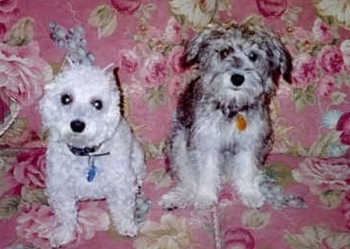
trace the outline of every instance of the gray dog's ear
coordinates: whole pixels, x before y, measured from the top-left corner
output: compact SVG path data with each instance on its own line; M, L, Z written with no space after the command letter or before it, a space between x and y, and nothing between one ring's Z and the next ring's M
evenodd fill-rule
M278 48L274 51L276 58L277 61L276 68L279 72L278 72L283 78L286 82L291 83L292 79L291 75L292 69L292 58L290 54L286 48L281 44L280 44Z
M271 64L272 70L274 70L276 74L281 75L286 82L291 83L291 74L293 66L292 65L292 58L290 54L282 42L277 36L273 35L273 36L270 40L269 39L270 43L268 46L271 52L272 58L270 58L270 62Z
M189 67L197 63L198 63L198 56L203 40L202 36L201 34L197 34L190 42L187 43L185 50L185 52L182 58L182 66L185 68Z
M200 53L204 53L205 49L207 45L207 39L211 32L211 30L207 29L206 29L201 32L195 35L187 44L185 50L184 55L182 58L182 66L185 68L189 67L195 64L199 64L201 59L200 57Z
M244 29L250 30L264 40L266 46L267 46L266 50L271 68L273 73L276 77L280 75L289 83L291 83L292 62L292 58L290 54L277 34L262 24L262 20L258 17L252 16L241 24Z
M291 53L290 55L289 51L284 48L283 50L283 54L281 64L281 68L280 70L285 81L289 83L292 83L292 78L291 74L293 69L292 58Z

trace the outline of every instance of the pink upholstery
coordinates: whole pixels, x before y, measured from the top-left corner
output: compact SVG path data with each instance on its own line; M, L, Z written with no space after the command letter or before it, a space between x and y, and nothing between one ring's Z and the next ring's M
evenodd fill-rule
M150 248L169 249L200 248L295 249L314 248L341 249L350 247L350 83L350 1L316 0L249 0L104 0L34 1L0 0L0 121L0 248L14 249L27 248L49 248L47 237L52 230L53 216L44 195L45 171L45 140L37 107L45 82L56 74L69 50L58 38L52 37L50 26L54 22L62 28L82 27L87 50L93 54L94 65L105 67L111 63L118 67L125 97L125 115L144 147L147 157L148 172L144 188L145 196L152 200L152 208L141 225L140 232L136 238L123 238L110 228L110 220L104 202L84 202L79 207L77 240L64 248ZM258 210L246 209L227 186L221 191L219 204L211 211L200 211L189 208L170 212L163 211L157 204L158 199L173 183L166 173L163 150L177 98L191 76L180 65L180 59L186 41L198 30L213 19L219 22L240 21L253 15L272 28L281 36L293 57L293 83L280 82L278 95L272 105L276 139L273 152L267 163L266 172L283 187L286 194L292 194L303 198L308 208L287 207L275 210L267 204Z

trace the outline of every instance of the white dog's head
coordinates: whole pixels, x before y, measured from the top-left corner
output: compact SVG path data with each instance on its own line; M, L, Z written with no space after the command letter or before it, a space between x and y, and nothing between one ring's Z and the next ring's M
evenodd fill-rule
M110 138L113 134L120 120L120 110L119 106L120 98L119 91L112 72L109 74L102 70L91 66L76 66L59 73L45 88L45 92L44 96L40 102L40 110L44 127L48 128L51 140L61 141L71 146L82 147L88 147L97 146Z
M218 25L212 25L205 29L194 37L189 43L186 50L184 58L184 66L190 66L195 65L202 79L204 92L215 94L217 99L222 103L230 105L234 108L238 108L252 104L257 98L266 97L269 99L275 92L278 80L281 74L286 81L290 82L290 74L292 66L291 62L291 58L280 40L274 33L262 26L253 24L248 22L240 24Z

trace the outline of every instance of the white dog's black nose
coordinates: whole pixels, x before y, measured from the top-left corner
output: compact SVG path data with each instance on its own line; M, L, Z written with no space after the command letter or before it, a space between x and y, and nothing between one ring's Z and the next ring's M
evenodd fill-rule
M85 123L79 120L75 120L71 122L70 125L71 128L73 132L80 133L85 129Z
M231 81L234 86L238 87L242 85L245 79L243 75L239 74L233 74L231 77Z

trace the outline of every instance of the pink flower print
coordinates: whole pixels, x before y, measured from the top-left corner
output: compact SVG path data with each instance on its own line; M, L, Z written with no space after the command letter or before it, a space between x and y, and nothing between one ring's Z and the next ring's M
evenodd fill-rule
M117 11L122 13L125 14L131 15L132 14L139 8L140 4L140 0L111 0L111 2L114 7Z
M326 97L330 96L333 91L334 91L335 87L335 81L333 77L328 75L327 75L320 79L320 80L318 84L318 89L317 87L318 93L321 97Z
M159 53L155 53L155 54L145 60L143 68L141 70L141 77L146 87L155 87L160 85L165 82L164 81L167 73L167 62L163 55Z
M325 72L329 74L334 74L338 73L343 69L344 63L344 62L341 50L338 47L334 46L324 46L320 52L319 52L317 60L318 64L324 71Z
M137 69L139 65L139 59L137 55L131 50L121 50L119 53L118 59L119 63L118 64L120 68L120 70L129 73L134 73Z
M323 44L327 44L331 43L334 38L334 36L330 27L320 19L318 18L317 18L314 23L312 30L313 35L316 41L317 41Z
M316 77L317 73L317 70L316 59L310 55L306 53L302 54L300 54L295 60L293 64L294 65L294 69L292 73L293 84L294 83L299 87L303 87L308 85L314 81Z
M226 185L220 190L219 195L219 199L218 197L219 201L218 202L222 204L223 202L223 204L232 202L234 199L232 192L232 187L227 185Z
M348 185L350 180L350 174L349 170L350 164L350 160L343 158L334 158L324 159L314 158L305 159L300 165L298 169L293 170L293 176L297 181L309 186L310 190L313 194L318 195L328 190L339 190L343 191L348 189Z
M347 191L346 194L345 199L345 203L343 204L342 211L346 221L347 225L347 229L349 229L350 231L350 191Z
M182 33L182 27L174 18L170 18L165 29L166 40L173 44L177 44L177 45L181 43L185 37L184 38L184 33Z
M48 63L39 57L39 45L35 42L30 43L30 44L18 47L16 46L10 46L0 42L0 61L1 65L0 76L0 88L6 96L18 103L27 104L40 97L42 94L43 87L45 82L52 78L52 70Z
M340 117L337 123L336 129L337 131L341 131L340 139L342 143L346 145L350 145L350 112L346 112Z
M52 231L55 225L55 220L54 215L51 211L50 207L43 205L34 204L32 205L27 205L22 208L20 214L17 219L17 224L16 231L18 236L32 242L32 243L41 248L50 248L48 239L50 238Z
M300 27L293 27L295 28L289 27L288 26L287 31L289 34L290 44L293 44L294 46L295 47L291 46L290 45L289 50L295 54L300 52L305 53L310 53L313 51L314 47L315 44L313 44L312 37L310 37L310 31L304 29Z
M45 177L46 179L45 170L46 166L45 159L45 153L46 149L42 148L38 149L34 149L21 152L17 155L17 162L14 166L13 173L14 178L18 183L32 187L36 187L43 188L45 187Z
M163 32L164 31L160 30L157 28L153 26L149 26L151 27L147 27L147 39L154 41L152 40L158 40L162 38Z
M6 24L0 23L0 40L3 40L4 36L7 31L7 29L5 25Z
M182 79L181 77L177 75L173 75L167 84L168 95L171 99L171 100L176 102L178 98L179 94L182 90Z
M184 47L180 46L177 46L170 52L168 61L168 65L169 69L171 69L173 73L181 73L185 70L182 65L182 59L184 51Z
M345 65L347 70L350 71L350 40L345 40L341 43L340 47L340 51L341 50L344 62Z
M78 213L77 222L77 240L83 239L86 240L92 239L94 236L96 231L104 231L108 230L110 225L110 221L108 213L102 209L97 206L97 203L91 202L82 205Z
M18 224L16 230L18 236L31 241L41 248L50 248L48 241L57 222L54 215L49 206L34 204L30 206L28 205L23 207L17 221ZM109 229L110 221L107 212L97 206L97 203L89 202L80 205L77 219L76 242L83 240L88 240L94 237L96 231L105 231Z
M224 237L224 248L227 249L233 248L248 249L253 249L255 246L255 241L253 235L247 230L243 228L230 228L225 232Z
M15 17L19 12L18 5L18 0L0 0L0 23L5 23L9 22L11 18Z
M285 11L287 7L287 0L256 0L257 5L260 12L263 16L271 18L276 18L282 15Z

